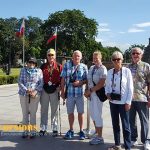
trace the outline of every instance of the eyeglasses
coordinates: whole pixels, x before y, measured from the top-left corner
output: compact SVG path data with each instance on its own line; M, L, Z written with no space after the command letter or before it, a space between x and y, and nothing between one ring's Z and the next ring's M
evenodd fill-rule
M132 55L140 55L142 53L134 52L133 51Z
M49 56L54 56L54 54L49 54L46 56L51 57Z
M120 58L116 58L112 59L112 61L120 61L122 59Z

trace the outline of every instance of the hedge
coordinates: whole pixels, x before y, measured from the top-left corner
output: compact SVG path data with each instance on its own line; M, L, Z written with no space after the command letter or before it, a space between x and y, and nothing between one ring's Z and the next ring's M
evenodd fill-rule
M3 75L5 76L0 76L0 85L9 84L13 84L18 82L18 77L20 76L16 75Z

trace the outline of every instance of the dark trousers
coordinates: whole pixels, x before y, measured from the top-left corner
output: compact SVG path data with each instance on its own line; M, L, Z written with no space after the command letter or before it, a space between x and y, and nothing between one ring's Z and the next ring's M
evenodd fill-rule
M122 128L123 132L124 143L125 149L129 149L130 150L131 146L131 133L130 129L129 116L129 111L125 111L125 105L123 104L114 104L110 102L110 109L112 121L113 129L115 144L116 145L120 145L120 129L119 116L120 116L122 124Z
M148 137L149 127L149 109L146 102L141 102L133 101L131 106L130 113L130 118L131 134L131 139L132 141L136 141L138 137L137 124L137 112L138 114L140 119L141 127L141 142L144 143L146 142L144 141L146 141Z

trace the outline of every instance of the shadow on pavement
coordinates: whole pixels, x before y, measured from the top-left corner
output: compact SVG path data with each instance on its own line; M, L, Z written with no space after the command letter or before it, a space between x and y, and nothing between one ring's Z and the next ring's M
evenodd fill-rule
M40 137L41 136L38 136L33 139L22 139L22 137L20 136L5 136L5 135L0 137L0 143L3 141L3 147L1 147L1 143L0 146L0 150L37 150L107 150L107 148L113 143L108 143L96 145L89 145L89 139L82 140L78 140L78 136L76 136L72 139L70 140L66 140L62 137L64 136L53 137L49 135ZM8 145L10 146L7 146Z
M63 137L65 136L63 135L55 137L51 137L53 136L50 134L46 136L37 136L33 139L24 139L21 137L21 133L19 134L15 134L15 132L9 132L9 134L6 132L7 133L0 136L0 150L107 150L108 148L109 147L115 143L107 143L105 140L105 144L93 145L89 145L89 139L82 140L78 140L78 135L76 134L73 139L69 140L65 140ZM143 146L141 145L139 145L131 149L135 150L143 150Z

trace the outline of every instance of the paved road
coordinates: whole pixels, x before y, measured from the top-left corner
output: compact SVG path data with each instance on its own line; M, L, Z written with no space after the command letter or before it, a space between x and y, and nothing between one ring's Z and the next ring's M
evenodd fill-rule
M103 135L105 142L105 144L101 145L90 146L88 142L89 142L89 138L83 141L79 141L78 139L78 135L76 134L75 138L71 140L65 140L64 141L63 136L68 129L69 128L67 118L66 111L66 107L62 105L62 100L61 102L60 108L61 116L61 128L62 136L57 136L59 137L55 138L50 135L48 135L44 137L37 137L34 139L23 139L18 135L12 135L13 133L1 136L0 139L0 150L35 150L33 149L39 150L43 149L44 150L51 150L49 149L58 150L75 150L79 149L86 150L104 150L108 147L113 144L113 136L111 122L109 107L108 101L104 103L103 112L104 124ZM0 124L17 124L21 122L22 118L21 110L20 105L19 98L17 92L18 88L17 85L13 85L9 86L0 86ZM85 130L87 127L87 110L87 102L85 98L85 117L84 124ZM74 125L74 129L75 133L79 132L78 127L77 116L76 116ZM40 122L40 103L39 106L37 114L37 124L39 128ZM94 130L93 125L91 120L90 122L90 127L91 131ZM142 149L141 145L137 146L139 147L133 148L136 150ZM49 128L49 132L51 132L50 127Z

